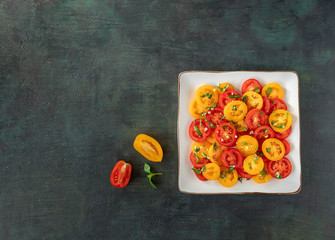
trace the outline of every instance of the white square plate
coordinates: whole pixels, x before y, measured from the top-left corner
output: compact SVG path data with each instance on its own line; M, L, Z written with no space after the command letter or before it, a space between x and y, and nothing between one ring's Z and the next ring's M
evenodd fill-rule
M179 178L178 180L179 190L184 193L199 194L233 194L256 193L281 194L288 194L299 193L301 186L301 171L300 148L300 126L299 103L299 85L297 73L287 71L265 72L251 72L246 71L228 72L187 71L179 74L179 97L178 130L179 170ZM291 149L290 153L286 156L291 162L292 166L292 172L286 179L276 179L272 178L269 182L262 184L258 184L251 180L245 180L241 183L237 182L235 186L228 188L223 187L216 181L199 181L192 170L192 165L189 158L191 150L192 139L189 137L188 130L190 124L193 119L189 113L189 104L195 96L196 89L202 85L206 84L216 86L224 82L230 82L239 92L243 82L250 78L255 78L263 85L274 82L280 84L284 90L284 100L292 117L292 131L287 140L290 143Z

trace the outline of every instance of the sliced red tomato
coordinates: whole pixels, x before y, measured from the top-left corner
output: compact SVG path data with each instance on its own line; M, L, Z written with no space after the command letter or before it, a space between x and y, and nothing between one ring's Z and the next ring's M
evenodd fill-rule
M288 137L291 133L292 129L292 126L283 132L275 132L275 137L281 140L283 140Z
M198 177L197 178L202 181L207 181L207 179L203 176L202 172L199 174L197 174L194 170L194 174ZM200 171L202 169L200 168L196 168Z
M245 81L244 82L242 86L242 94L243 94L248 91L254 91L260 94L261 94L262 87L260 83L255 79L249 79Z
M225 123L221 123L215 130L215 136L216 140L219 144L223 146L230 147L234 145L237 139L237 135L236 134L237 132L235 127L232 123L228 122L223 122Z
M254 133L254 137L258 140L260 146L266 139L270 138L274 138L275 137L275 133L272 129L271 127L267 126L261 126L256 129Z
M237 134L238 138L242 136L247 135L254 136L254 132L252 129L251 131L237 132Z
M206 140L209 136L211 133L211 129L209 125L209 123L204 120L198 119L197 119L193 121L192 122L189 127L189 134L192 139L197 142L202 142Z
M273 98L273 100L272 98L270 102L271 106L271 110L270 110L271 112L276 110L281 109L287 110L287 106L284 101L278 98Z
M292 168L292 166L289 160L285 157L283 157L283 158L277 161L269 161L267 165L267 169L271 176L278 179L283 179L290 175Z
M252 175L246 172L245 171L243 168L240 168L236 169L239 176L241 176L243 178L251 178L255 176L253 175Z
M132 167L131 164L124 162L126 161L120 160L122 161L118 161L114 167L110 176L110 181L112 185L118 188L123 188L128 184L129 180L130 180Z
M284 143L285 151L285 157L288 153L289 155L290 149L290 145L286 140L282 140L283 145Z
M192 165L196 168L200 168L206 164L211 162L210 160L206 158L198 157L195 153L191 152L190 157L190 161L191 159Z
M224 110L218 107L217 107L212 110L209 110L206 115L206 119L215 126L216 126L218 125L227 120L222 119L223 115L224 116L223 111Z
M266 97L263 96L262 99L263 97L263 103L262 110L263 110L265 114L269 114L271 107L270 99Z
M227 90L221 94L219 98L219 104L222 109L230 102L234 101L241 100L241 96L237 91L233 90Z
M221 156L221 161L223 165L229 169L232 164L234 167L235 168L242 168L243 158L244 160L242 153L236 149L235 148L231 148L224 151Z
M254 130L259 127L263 125L265 125L265 114L262 110L256 109L251 109L246 116L245 121L246 124L249 130Z

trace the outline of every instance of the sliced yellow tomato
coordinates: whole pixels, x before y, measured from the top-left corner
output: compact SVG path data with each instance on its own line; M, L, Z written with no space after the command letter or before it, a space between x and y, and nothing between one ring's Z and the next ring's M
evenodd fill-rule
M196 90L196 98L197 102L201 107L205 108L209 107L213 107L213 104L218 102L218 91L215 90L215 88L209 85L203 85Z
M224 107L224 114L227 120L231 120L235 122L239 122L240 121L244 118L248 111L247 105L242 101L233 101L229 103Z
M264 141L262 145L262 151L265 157L272 161L276 161L281 159L284 157L285 153L285 147L283 143L279 140L275 138L269 138Z
M271 99L272 98L276 98L283 99L284 95L284 92L282 88L279 84L275 83L270 83L266 85L262 88L262 96L267 97Z
M270 125L274 131L278 132L282 132L286 131L291 125L292 123L292 118L291 114L287 111L283 109L279 109L272 112L269 118L269 121Z
M263 170L264 166L264 162L263 159L255 154L254 154L252 155L251 155L246 158L245 159L243 165L244 170L248 173L254 175L258 174L259 173Z
M262 96L254 91L247 91L242 97L242 98L246 104L248 108L248 112L249 111L253 109L262 109L263 104L263 100Z
M209 163L205 165L205 169L206 170L202 171L203 176L208 180L217 180L219 178L220 174L220 166L217 164L213 163Z
M163 152L161 147L159 143L153 138L147 135L143 134L139 134L135 139L133 145L136 150L147 159L154 162L161 162L163 157Z
M199 105L197 101L195 100L197 99L193 99L190 105L189 106L189 112L192 117L198 119L202 118L201 113L205 112L205 109Z
M234 90L233 84L232 86L230 83L224 82L226 83L223 83L219 84L219 87L217 90L219 94L219 95L224 91L229 90ZM219 88L220 88L223 90L222 92Z
M242 121L237 122L235 126L237 131L238 132L244 132L248 130L248 128L244 120L240 120Z
M272 176L267 172L267 168L266 163L264 163L264 167L262 171L261 172L257 174L253 177L252 178L255 182L260 184L268 182L270 179L271 181Z
M242 154L245 157L256 153L258 149L258 143L257 139L251 136L247 135L243 135L238 138L236 143L236 147Z
M223 151L224 151L229 148L222 146L216 142L214 142L211 146L208 151L208 156L210 157L210 161L219 165L222 165L221 159L221 155Z
M218 177L218 182L224 187L231 187L235 185L237 183L238 179L238 174L236 170L234 168L229 174L229 169L225 168L223 168L221 172L219 179Z
M206 139L209 143L213 144L216 140L215 135L215 131L212 131L211 135Z
M192 152L196 154L199 158L207 158L208 156L208 151L211 145L211 144L206 141L202 141L204 142L193 142L192 147Z

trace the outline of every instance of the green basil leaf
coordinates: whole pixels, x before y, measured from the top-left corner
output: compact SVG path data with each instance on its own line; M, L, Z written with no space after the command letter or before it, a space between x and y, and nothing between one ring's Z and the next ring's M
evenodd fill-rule
M247 145L249 144L245 142L242 142L241 144L242 146Z
M281 128L280 129L285 127L285 125L286 124L282 123L278 125L277 128Z
M235 170L235 165L230 165L229 167L229 171L227 172L231 173L234 168Z
M268 129L264 129L264 133L267 133L268 131Z
M200 160L198 156L196 155L198 154L193 153L193 154L196 158L196 162L197 164Z
M266 151L269 152L271 151L271 148L266 148Z
M263 116L263 112L261 110L260 112L261 116Z
M234 105L232 109L233 111L237 111L236 105Z
M144 171L148 173L151 173L150 169L150 165L146 163L144 163Z
M196 174L200 175L201 174L201 170L200 170L196 168L192 168L192 169Z
M194 126L194 130L195 130L198 136L202 137L202 134L197 126Z
M229 95L229 98L239 98L241 96L239 95Z
M270 86L266 91L265 93L268 95L272 92L272 88Z
M249 169L253 170L252 169L251 162L249 162L248 166L249 164Z
M224 86L223 91L226 91L229 86L229 84L228 84Z
M205 158L210 159L206 154L202 153L202 154Z
M249 129L246 127L242 127L243 130L246 131Z
M277 172L276 171L275 176L277 179L282 179L282 177L279 172Z
M248 96L247 95L243 95L241 99L244 103L245 101Z
M260 90L257 86L254 91L258 93L260 92Z
M238 177L238 180L242 183L243 178L242 177Z
M219 87L220 86L216 86L216 89L217 87L220 91L224 91L224 89Z
M264 170L264 169L260 172L263 176L264 178L267 174Z
M195 146L195 150L194 148L195 152L197 152L201 149L197 146Z
M218 148L216 142L215 142L213 147L216 152Z

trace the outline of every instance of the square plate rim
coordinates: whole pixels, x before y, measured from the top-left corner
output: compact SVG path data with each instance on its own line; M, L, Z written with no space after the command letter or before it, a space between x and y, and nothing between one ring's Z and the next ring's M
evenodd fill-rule
M183 71L179 73L178 78L178 103L177 126L177 133L178 155L178 188L180 192L185 194L202 195L211 195L232 194L236 195L241 194L255 194L278 195L288 195L297 194L301 191L302 179L302 171L300 170L300 178L299 187L296 191L290 192L280 192L276 193L262 192L226 192L214 193L206 192L202 193L192 192L186 191L181 189L180 184L180 166L181 162L180 160L179 127L180 104L180 79L183 74L190 73L234 73L238 72L259 73L291 73L295 74L297 78L298 88L298 110L299 132L299 149L298 149L300 157L300 168L301 170L301 142L300 107L300 94L299 77L297 71L287 71L283 70L271 71L252 71L248 70L228 71L210 71L192 70L187 71Z

